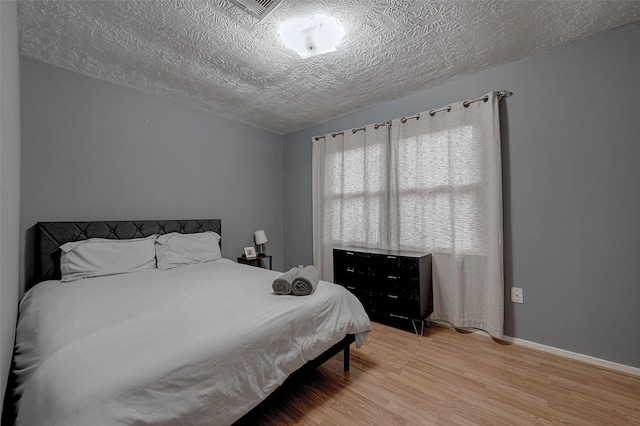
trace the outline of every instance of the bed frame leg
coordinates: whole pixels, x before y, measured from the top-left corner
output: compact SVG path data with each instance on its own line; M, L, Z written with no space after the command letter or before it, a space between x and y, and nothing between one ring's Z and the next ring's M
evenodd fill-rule
M343 361L344 371L348 373L350 366L350 345L348 345L344 348L343 353Z

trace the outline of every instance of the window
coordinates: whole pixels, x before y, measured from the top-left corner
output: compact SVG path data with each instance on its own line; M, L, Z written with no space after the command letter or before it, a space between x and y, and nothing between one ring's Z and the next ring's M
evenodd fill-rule
M339 245L421 251L433 253L433 291L434 311L430 318L447 321L457 327L472 327L484 329L495 338L503 334L504 279L502 253L502 200L498 94L492 92L479 99L453 104L445 108L393 120L390 126L369 125L365 128L331 134L315 139L313 143L313 232L314 263L325 280L333 277L332 248Z
M395 145L393 167L394 185L397 199L398 247L407 250L425 250L446 253L478 253L482 250L481 225L481 201L480 192L482 188L481 145L473 139L473 126L461 126L444 131L440 131L402 138Z
M385 222L387 195L386 160L386 148L379 143L373 146L353 148L339 153L332 153L326 158L325 205L325 229L330 230L330 234L324 235L331 241L343 244L368 247L375 246L377 247L384 243L380 240L381 227Z

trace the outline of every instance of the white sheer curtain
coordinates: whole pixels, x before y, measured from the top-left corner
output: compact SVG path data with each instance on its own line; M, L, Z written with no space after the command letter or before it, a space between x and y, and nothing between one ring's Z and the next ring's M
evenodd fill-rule
M313 247L314 265L318 268L323 279L333 280L332 250L334 246L346 245L369 248L378 248L386 246L388 230L387 222L388 214L388 178L387 174L388 154L388 128L384 125L370 125L363 130L334 133L313 140L313 160L312 171L313 193Z
M382 248L433 253L434 311L430 318L444 320L456 326L483 329L496 338L503 335L504 291L501 168L498 95L492 91L479 101L453 104L446 108L392 121L390 133L386 126L370 125L364 130L328 134L313 141L313 228L314 262L325 279L332 280L332 250L334 246L345 245L368 248Z
M423 112L416 118L393 120L391 128L390 171L390 249L427 251L433 253L433 283L434 311L430 318L444 320L460 327L471 327L483 329L496 338L503 335L504 295L501 163L498 100L497 94L489 93L484 101L451 104L448 108L435 113Z

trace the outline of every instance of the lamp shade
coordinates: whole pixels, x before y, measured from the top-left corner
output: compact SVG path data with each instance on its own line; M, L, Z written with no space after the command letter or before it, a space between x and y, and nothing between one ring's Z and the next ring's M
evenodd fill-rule
M259 230L254 232L255 243L259 245L264 244L268 241L266 234L264 230Z

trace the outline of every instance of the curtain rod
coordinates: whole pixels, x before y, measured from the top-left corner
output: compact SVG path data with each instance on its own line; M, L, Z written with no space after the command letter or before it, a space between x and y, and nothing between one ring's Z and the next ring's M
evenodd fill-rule
M487 102L489 98L489 94L482 97L470 100L463 101L462 103L465 108L471 104L480 101ZM505 90L495 91L499 102L504 98L511 96L513 93ZM438 109L433 109L428 111L430 116L435 116L439 112L445 111L450 112L451 110L451 105ZM407 120L412 119L419 119L421 114L416 114L411 116L405 116L400 118L401 123L406 123ZM373 125L376 130L381 126L389 126L393 125L391 120L384 123L374 123ZM366 127L357 128L351 129L352 133L354 134L359 131L366 131ZM344 135L344 131L330 133L333 138L339 135ZM324 134L319 136L314 136L315 141L326 137Z

